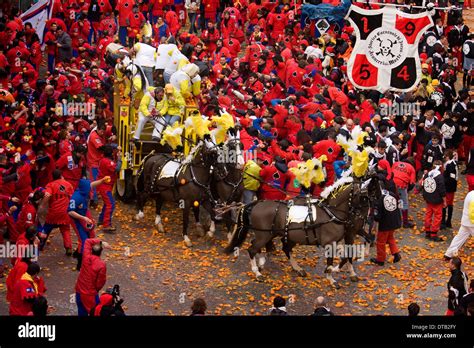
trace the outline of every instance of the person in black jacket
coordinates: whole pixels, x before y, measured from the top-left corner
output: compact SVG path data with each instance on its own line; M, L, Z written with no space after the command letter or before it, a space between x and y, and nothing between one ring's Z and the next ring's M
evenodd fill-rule
M446 201L445 202L446 191L443 174L442 173L442 162L438 160L434 161L434 168L423 176L422 194L426 204L426 210L424 222L424 227L426 238L437 242L442 241L437 235L441 225L442 217L442 210L445 205Z
M468 277L461 269L462 264L462 260L458 257L453 257L449 263L449 267L451 272L451 276L447 284L448 292L448 308L446 314L448 316L452 316L459 305L460 301L464 296L467 292L467 287Z
M403 144L401 140L397 137L396 137L392 139L392 143L388 147L386 150L386 158L390 165L393 165L393 163L400 161L400 153L403 147Z
M457 189L458 171L457 161L455 159L455 155L453 150L445 150L445 159L443 175L444 177L446 192L446 207L443 207L442 220L441 225L441 229L448 228L452 228L452 223L451 223L453 211L453 206L454 196Z
M467 315L467 310L470 305L474 305L474 280L471 280L470 283L468 291L470 291L462 297L459 302L459 304L455 311L454 315Z
M311 315L314 316L334 316L334 315L328 307L326 307L326 302L324 297L323 296L319 296L316 300L315 305L315 309L313 314Z
M389 244L391 254L393 255L393 262L395 263L400 261L401 257L394 235L395 231L400 228L402 224L399 203L399 199L396 187L391 178L387 178L384 174L379 175L383 188L382 194L374 208L374 218L378 223L378 230L376 242L377 255L376 258L371 258L370 261L380 266L383 266L386 258L386 244Z
M434 161L438 160L441 161L443 160L443 150L440 144L441 138L440 134L434 133L431 138L431 143L426 146L423 152L422 164L422 168L425 172L431 170L433 165Z
M458 119L457 115L453 116L452 112L446 111L443 116L443 119L440 124L440 131L443 137L444 143L444 147L447 149L456 149L459 145L461 138L462 134L459 125L454 118Z
M276 296L273 301L273 307L270 313L271 316L284 316L288 315L286 308L286 301L283 297L279 296Z

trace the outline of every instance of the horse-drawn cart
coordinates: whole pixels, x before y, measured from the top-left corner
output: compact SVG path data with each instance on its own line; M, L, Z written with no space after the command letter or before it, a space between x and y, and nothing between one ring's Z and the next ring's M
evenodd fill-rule
M140 140L134 144L130 141L135 130L138 117L137 109L130 98L124 98L123 93L124 89L121 83L116 83L114 89L114 120L117 131L117 139L118 144L122 149L122 166L117 181L116 188L117 196L123 201L130 201L135 197L136 177L143 159L153 150L160 152L165 150L158 142L152 140L153 124L149 122L145 126L141 134ZM188 100L186 105L182 122L194 111L197 110L197 104L195 100ZM189 153L191 146L185 138L183 141L185 154Z

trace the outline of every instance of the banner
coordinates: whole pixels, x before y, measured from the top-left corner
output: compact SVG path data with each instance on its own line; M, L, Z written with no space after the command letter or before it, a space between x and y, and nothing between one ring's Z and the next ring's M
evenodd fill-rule
M53 0L40 0L29 9L25 13L21 14L20 19L25 23L29 22L36 31L40 39L41 44L43 44L44 34L45 36L46 31L45 29L47 21L51 18Z
M418 46L421 38L425 31L433 25L432 17L427 12L416 14L410 14L399 11L395 8L387 6L381 9L368 10L352 5L346 17L354 28L357 40L348 63L348 77L355 87L362 89L375 89L381 92L389 90L406 92L412 90L419 82L421 78L421 66L419 57Z

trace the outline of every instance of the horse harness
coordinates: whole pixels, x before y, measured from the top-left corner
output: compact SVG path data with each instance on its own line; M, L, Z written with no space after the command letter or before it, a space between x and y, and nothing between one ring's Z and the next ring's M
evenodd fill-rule
M184 184L181 184L178 180L179 175L185 172L185 170L189 167L191 177L191 181L197 186L203 189L207 195L209 195L212 199L212 195L210 189L210 178L207 184L203 184L197 179L194 171L194 167L192 163L186 164L181 163L178 169L174 174L173 179L174 184L172 188L175 199L177 199L178 195L176 188L178 185L184 185L189 183L189 181ZM150 192L153 194L158 194L171 188L168 186L163 190L160 191L159 187L157 191L154 190L156 186L160 186L157 182L162 171L167 164L172 161L176 161L175 158L168 154L163 154L165 160L157 169L154 176L150 186Z
M316 229L326 224L333 222L337 224L346 225L351 222L348 220L343 220L337 217L331 209L331 207L326 204L322 201L318 200L316 204L314 202L308 194L306 197L306 204L308 208L308 217L305 219L303 228L305 235L306 243L310 245L309 235L309 231L311 231L315 240L317 245L321 245L319 239L316 233ZM282 202L286 202L287 208L285 223L284 235L282 241L284 244L288 242L290 229L289 226L289 213L290 209L294 204L293 199L288 201L279 201ZM312 209L313 205L323 210L330 218L328 221L316 223L314 219ZM352 202L354 190L354 184L352 186L349 198L349 208L348 217L355 212ZM280 205L278 205L275 216L277 215ZM275 218L272 227L272 232L275 224ZM307 224L307 220L309 217L309 224Z

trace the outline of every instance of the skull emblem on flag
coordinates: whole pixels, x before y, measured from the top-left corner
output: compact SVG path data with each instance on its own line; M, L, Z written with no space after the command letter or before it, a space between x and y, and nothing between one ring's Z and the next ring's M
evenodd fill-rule
M388 90L399 91L408 91L418 84L421 78L421 66L418 51L418 44L425 31L434 24L428 12L417 14L410 14L398 11L396 8L390 7L374 10L368 10L352 5L346 17L355 29L357 40L348 63L348 77L355 87L362 89L374 89L384 92Z

